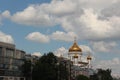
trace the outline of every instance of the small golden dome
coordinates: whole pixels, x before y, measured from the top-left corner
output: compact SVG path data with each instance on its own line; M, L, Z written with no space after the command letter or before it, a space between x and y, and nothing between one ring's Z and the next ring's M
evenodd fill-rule
M91 56L89 54L87 57L87 60L92 60Z
M75 53L74 58L78 58L78 55L76 54Z
M69 52L82 52L82 50L77 44L75 40L74 43L69 50Z

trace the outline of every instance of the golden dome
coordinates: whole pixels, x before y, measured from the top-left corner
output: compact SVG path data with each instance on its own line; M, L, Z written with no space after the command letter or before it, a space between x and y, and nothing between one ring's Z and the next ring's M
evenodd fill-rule
M78 55L76 54L75 53L74 58L78 58Z
M74 43L69 50L69 52L82 52L82 50L77 44L75 40Z
M87 60L91 60L92 59L90 55L88 55L87 58Z

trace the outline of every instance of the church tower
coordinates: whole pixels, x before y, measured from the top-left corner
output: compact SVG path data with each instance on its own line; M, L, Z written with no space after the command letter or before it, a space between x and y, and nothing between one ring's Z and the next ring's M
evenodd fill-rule
M91 58L90 52L87 57L88 64L88 68L89 68L93 67L91 65L92 56Z
M86 61L82 61L82 57L83 53L82 50L78 45L76 40L75 38L73 45L69 48L68 55L69 60L73 62L73 65L80 66L78 67L85 68L91 68L91 63L90 63L92 59L89 53L86 59Z
M85 57L84 53L80 47L78 45L76 40L75 38L73 45L69 48L68 53L68 57L70 61L72 61L73 64L71 73L72 73L73 78L74 78L78 75L84 75L89 77L92 73L93 75L93 71L91 67L91 62L92 58L90 54L90 53Z
M72 61L74 65L78 65L79 61L81 61L82 51L82 50L78 45L76 41L76 39L75 39L73 44L69 49L68 54L68 58Z

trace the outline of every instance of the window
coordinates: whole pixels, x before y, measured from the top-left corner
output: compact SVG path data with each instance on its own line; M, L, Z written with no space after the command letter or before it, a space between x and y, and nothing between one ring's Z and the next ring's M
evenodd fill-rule
M2 56L2 47L0 47L0 56Z
M15 50L10 49L6 49L6 55L4 56L9 57L13 57L14 51Z
M4 70L0 70L0 76L4 75Z
M4 63L7 64L11 64L12 59L10 58L4 58Z
M3 57L0 57L0 63L3 63L4 59Z
M4 68L4 64L0 64L0 69L3 69Z

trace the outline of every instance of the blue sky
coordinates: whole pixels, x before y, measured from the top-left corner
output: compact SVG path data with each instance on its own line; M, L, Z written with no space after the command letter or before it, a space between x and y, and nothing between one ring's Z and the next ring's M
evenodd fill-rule
M120 5L119 6L120 1L118 0L97 0L99 1L93 0L90 1L84 0L40 0L0 0L0 41L4 42L9 43L15 44L17 49L20 49L25 51L30 54L42 54L47 53L50 51L54 52L58 56L61 52L65 57L67 54L67 52L74 40L74 37L78 38L77 39L78 44L82 49L85 56L90 52L93 58L93 64L95 68L111 68L113 71L114 75L119 75L120 73L119 66L120 68L120 34L119 36L120 29L119 24L120 26L120 9L119 11Z

